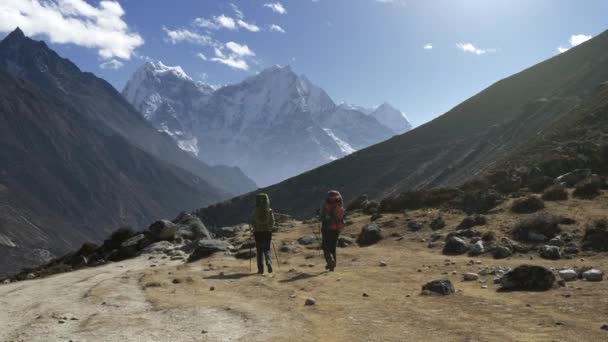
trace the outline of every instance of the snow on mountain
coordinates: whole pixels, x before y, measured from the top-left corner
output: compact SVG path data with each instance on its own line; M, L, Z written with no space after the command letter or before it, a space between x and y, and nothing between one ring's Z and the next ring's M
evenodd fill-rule
M404 113L393 107L389 104L385 102L374 110L369 115L375 118L379 122L385 126L390 128L395 134L401 134L406 132L412 129L412 126L407 117Z
M275 183L394 136L395 131L381 123L374 115L382 106L375 110L344 104L336 105L326 92L305 77L297 74L288 66L273 66L236 84L214 89L210 86L195 82L178 67L170 67L158 62L146 64L137 70L123 91L123 95L158 129L172 136L181 148L194 154L207 163L238 166L259 185L263 186ZM387 108L377 114L382 118L389 117L395 122L403 124L383 112L391 113Z

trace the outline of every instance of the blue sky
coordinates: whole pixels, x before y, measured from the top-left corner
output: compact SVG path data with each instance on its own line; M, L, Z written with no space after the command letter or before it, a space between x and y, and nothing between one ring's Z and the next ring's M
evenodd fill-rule
M49 42L50 46L82 68L106 79L120 90L135 69L147 59L159 60L168 65L180 65L194 79L217 85L237 82L273 64L287 64L326 90L333 99L366 106L374 106L386 101L405 112L416 126L441 114L496 81L550 57L607 29L608 1L598 0L575 1L565 0L430 0L426 1L376 0L182 0L178 1L146 0L93 1L77 0L54 0L41 3L37 0L3 0L0 4L0 34L4 34L18 25L29 35Z

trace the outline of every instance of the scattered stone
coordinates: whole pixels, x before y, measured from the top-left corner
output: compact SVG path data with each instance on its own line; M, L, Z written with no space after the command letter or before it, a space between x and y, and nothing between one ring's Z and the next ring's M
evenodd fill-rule
M150 225L148 229L152 238L156 241L170 241L174 239L178 227L170 221L166 220L159 220Z
M316 300L314 298L310 297L305 300L305 305L308 306L312 306L316 304Z
M338 247L345 248L354 244L355 240L350 237L346 236L340 236L338 239Z
M484 245L482 240L479 240L470 246L469 254L473 256L482 254L485 252Z
M495 259L502 259L507 258L512 256L512 251L509 247L500 245L496 247L492 250L492 254Z
M318 241L316 239L316 238L312 236L305 236L301 237L297 240L299 244L304 245L311 245Z
M565 243L561 238L560 236L555 236L557 237L552 238L547 244L551 246L562 247L566 244Z
M603 330L608 331L608 324L603 324L600 329Z
M448 255L457 255L466 253L469 249L467 242L460 238L455 236L449 236L444 246L443 250L443 254Z
M540 254L542 258L553 260L557 260L561 258L561 255L560 248L556 246L547 245L543 245L540 251Z
M149 282L144 285L145 288L157 287L161 287L162 286L160 282Z
M564 254L571 255L575 255L579 253L579 250L576 244L574 243L568 243L564 248L563 250Z
M212 285L209 289L210 291L214 291L215 289L214 285L213 287Z
M415 221L411 220L413 221L408 222L407 226L410 231L417 231L421 230L423 226L422 223Z
M434 280L422 286L422 295L450 295L455 293L455 289L450 280L446 279L439 280Z
M464 281L474 281L479 279L479 275L475 273L469 272L467 272L463 274L463 277Z
M364 297L369 297L369 295L365 292L361 295Z
M511 291L516 290L543 291L551 289L556 280L552 271L542 266L528 265L521 265L506 273L501 279L501 290Z
M430 224L430 226L432 230L438 230L444 228L446 225L445 221L441 218L443 217L436 217Z
M361 232L356 242L361 246L368 246L376 243L382 239L382 236L380 228L377 224L371 223L366 225L362 228Z
M174 284L178 284L182 283L182 279L178 278L176 278L172 280L173 285Z
M217 252L231 250L235 248L227 242L219 240L204 239L195 241L181 248L185 251L192 250L192 251L187 261L190 262L194 262L204 258L208 257Z
M588 281L602 281L603 279L603 272L599 270L595 269L591 269L587 271L586 270L583 274L582 272L583 279L584 279Z
M380 267L386 267L387 265L388 264L384 261L380 261L379 264Z
M565 281L569 281L576 280L578 276L577 272L571 269L565 269L567 270L562 270L558 272L560 278L564 280Z

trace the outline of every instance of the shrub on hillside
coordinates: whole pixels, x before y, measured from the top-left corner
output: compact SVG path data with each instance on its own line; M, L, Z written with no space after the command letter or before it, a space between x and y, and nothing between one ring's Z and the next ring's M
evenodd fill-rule
M451 201L452 206L463 211L468 215L477 214L475 213L483 214L494 208L503 201L503 197L496 192L491 190L479 190L475 191L467 191Z
M567 200L568 198L568 193L566 188L562 185L553 185L544 191L542 195L542 199L546 201L556 201Z
M76 253L78 255L89 256L93 254L98 248L98 246L96 244L88 242L85 242Z
M576 185L572 196L583 199L593 199L601 194L600 190L604 187L604 181L600 177L596 176L592 176L582 181Z
M406 209L413 210L428 207L439 207L447 203L461 194L460 190L452 188L438 188L438 189L411 191L403 192L399 194L383 199L380 204L380 211L385 212L394 212L401 211Z
M583 239L582 248L586 250L603 251L608 251L608 220L604 218L593 221L587 225Z
M514 201L511 207L511 211L518 213L533 213L538 211L544 209L544 202L540 198L536 196L531 195L521 198Z
M118 228L118 229L111 233L110 240L115 244L119 244L125 241L136 234L132 227L125 226L125 227Z
M559 225L560 218L553 215L545 214L540 214L530 217L524 218L517 223L512 231L513 238L520 241L533 242L542 242L554 237L560 233L561 229Z

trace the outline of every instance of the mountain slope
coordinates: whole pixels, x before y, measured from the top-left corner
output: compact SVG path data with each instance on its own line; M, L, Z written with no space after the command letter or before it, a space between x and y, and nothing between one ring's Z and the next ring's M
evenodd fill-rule
M568 113L585 99L592 95L599 85L608 79L608 33L604 32L579 46L496 83L434 120L409 132L368 148L284 182L261 190L270 193L277 211L304 216L312 215L325 191L331 188L337 188L343 192L348 201L359 194L366 193L375 198L386 196L403 190L457 185L480 175L519 146L538 134ZM253 199L250 194L198 211L201 217L211 223L224 224L244 217L233 217L250 207Z
M260 185L272 184L331 161L370 145L385 140L395 134L392 130L382 125L372 116L368 116L352 107L347 109L336 105L323 89L316 86L305 77L294 73L289 66L273 66L237 84L226 86L216 90L187 76L180 67L168 67L159 62L149 62L137 70L125 87L123 94L158 130L165 131L177 141L181 148L194 154L207 163L239 166Z
M40 260L27 260L34 250L42 258L76 248L81 242L98 240L106 236L109 231L121 225L142 226L160 217L170 217L187 208L193 209L201 203L212 203L220 197L220 191L193 174L159 160L131 144L119 135L110 131L100 132L96 123L30 83L0 71L0 253L5 261L0 267L0 273Z
M90 73L82 72L70 61L59 56L42 41L38 42L25 37L21 30L17 29L0 42L0 69L10 73L19 78L28 80L77 109L79 113L91 119L100 130L108 130L119 134L137 146L157 157L192 173L225 191L223 197L248 191L255 188L255 184L234 167L210 167L192 157L177 147L170 137L155 130L110 84Z

